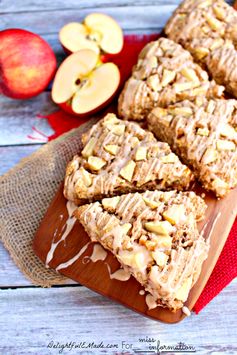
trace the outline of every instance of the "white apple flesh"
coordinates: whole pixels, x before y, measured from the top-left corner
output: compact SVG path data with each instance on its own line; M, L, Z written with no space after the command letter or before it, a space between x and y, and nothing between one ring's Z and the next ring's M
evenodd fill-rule
M113 55L118 54L122 50L123 44L123 34L121 29L117 22L114 19L107 15L98 13L93 13L86 17L83 24L73 22L66 25L60 30L59 37L61 43L64 48L69 52L75 52L81 49L93 49L97 54L101 51L105 53Z
M108 63L102 64L99 60L99 55L92 50L88 49L84 49L72 54L66 58L57 71L52 88L52 98L54 102L73 114L85 116L98 111L108 103L114 96L119 86L120 80L120 73L118 67L112 63Z
M73 53L82 49L91 49L98 53L100 52L99 46L96 43L96 42L89 38L88 30L87 29L83 24L75 22L73 22L66 25L60 30L59 34L59 38L62 45L67 52L72 53Z
M77 113L83 114L91 111L98 107L99 108L110 99L116 91L118 87L120 80L120 76L119 71L116 65L112 63L106 63L93 70L86 81L84 85L82 85L81 89L76 92L72 100L72 110Z

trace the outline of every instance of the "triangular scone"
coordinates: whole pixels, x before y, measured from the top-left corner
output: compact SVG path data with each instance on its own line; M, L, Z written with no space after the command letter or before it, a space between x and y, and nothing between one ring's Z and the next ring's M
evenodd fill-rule
M199 276L203 262L207 256L209 245L198 232L196 222L204 217L206 206L202 198L198 197L194 192L177 192L147 191L143 193L130 194L104 199L100 202L84 205L76 209L75 215L83 226L93 242L98 242L113 253L124 268L130 272L152 295L160 306L167 307L174 311L182 307L188 296L190 289Z
M217 82L225 86L227 91L237 98L237 73L236 69L237 65L237 49L236 42L237 12L233 7L224 0L202 0L196 1L190 0L186 0L181 2L179 6L169 20L165 28L165 32L168 37L181 45L192 54L196 62L200 64L207 69L212 77Z
M167 143L159 142L155 139L152 133L144 130L136 123L120 120L113 114L108 114L105 118L101 120L90 129L82 138L83 148L80 155L74 157L67 167L64 190L65 197L70 200L78 204L124 193L157 189L167 190L173 189L184 190L188 188L193 178L191 171L186 166L182 164L177 156L171 152L169 145Z
M167 142L172 148L193 171L196 176L207 190L213 190L218 197L223 197L233 188L237 185L237 100L208 100L204 99L195 104L188 101L186 101L173 105L166 109L155 108L148 117L148 121L149 129L155 134L157 138Z
M126 84L120 96L118 108L119 115L125 119L140 120L145 119L150 110L157 106L162 107L166 107L170 104L187 99L192 100L198 96L221 97L224 89L224 87L217 85L214 80L209 81L208 74L198 64L194 63L193 59L190 53L178 44L166 38L161 38L156 41L147 44L141 52L139 56L137 64L133 69L132 75Z

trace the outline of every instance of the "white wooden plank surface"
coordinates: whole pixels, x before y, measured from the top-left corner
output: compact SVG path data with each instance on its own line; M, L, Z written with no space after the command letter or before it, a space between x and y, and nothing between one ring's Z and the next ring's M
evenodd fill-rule
M0 288L3 287L8 287L27 286L32 285L31 282L26 279L26 278L16 266L10 256L8 252L4 247L2 243L0 243Z
M12 146L0 147L0 176L6 172L16 164L20 162L21 159L28 156L38 149L41 145L37 144L33 145L28 145Z
M30 144L40 142L36 141L30 140L27 136L32 133L32 126L36 126L47 135L51 135L53 132L45 119L38 119L37 116L39 114L46 115L46 114L56 110L58 108L50 101L50 94L45 92L38 96L29 100L15 100L1 96L0 97L0 146L8 145L23 144Z
M73 341L77 343L81 342L110 343L119 345L118 354L122 354L121 342L132 343L134 347L142 346L138 343L139 338L148 336L160 340L161 344L172 345L182 342L195 346L198 354L237 354L237 344L236 329L232 326L236 323L237 301L236 282L227 288L205 309L198 316L194 315L178 324L170 325L160 323L141 316L117 304L82 287L75 287L43 289L33 288L0 291L1 308L0 313L0 325L1 333L5 335L0 338L0 348L3 354L39 354L43 355L50 354L58 354L59 350L46 348L51 341L62 343ZM78 353L87 354L87 352L73 349L74 351L66 350L62 353L71 354ZM100 354L99 350L90 352L90 354ZM229 306L226 305L226 299L230 298ZM116 352L103 352L109 354L113 354ZM133 354L132 350L126 354ZM143 344L142 349L146 350Z
M42 6L44 11L56 10L61 9L76 9L95 8L99 11L107 7L116 7L114 8L122 7L126 8L132 6L133 8L137 6L142 6L144 7L149 6L160 7L166 5L171 5L178 6L176 5L182 1L180 0L117 0L100 0L102 1L94 0L80 0L80 2L77 0L72 0L68 1L62 0L55 0L52 2L46 1L43 3L36 0L27 0L23 1L19 0L11 1L13 0L1 0L0 5L0 10L2 14L11 13L27 12L42 11ZM234 1L230 0L225 1L231 4Z
M92 12L99 11L112 16L117 20L124 30L135 29L143 29L152 28L155 30L164 26L171 13L176 7L175 3L160 1L155 5L150 5L149 0L145 5L127 6L95 6L77 7L78 11L73 8L68 7L63 9L58 8L54 10L50 10L44 11L43 7L38 11L28 13L28 11L21 11L17 13L17 17L13 12L2 14L1 19L1 25L0 29L14 27L23 27L28 30L36 32L39 34L44 34L53 33L57 34L60 29L65 23L73 21L82 21L87 14ZM128 14L132 14L129 17Z
M99 11L101 8L110 7L121 7L134 6L132 7L141 6L163 6L165 3L171 5L176 5L181 1L177 0L170 0L166 1L160 0L100 0L102 1L94 0L80 0L80 2L77 0L72 0L68 1L62 0L55 0L52 2L44 1L43 8L45 11L61 9L74 9L95 8ZM42 3L37 0L24 0L26 1L16 0L13 2L10 0L2 0L0 3L0 10L2 14L7 13L16 13L25 11L30 12L38 11L42 11Z

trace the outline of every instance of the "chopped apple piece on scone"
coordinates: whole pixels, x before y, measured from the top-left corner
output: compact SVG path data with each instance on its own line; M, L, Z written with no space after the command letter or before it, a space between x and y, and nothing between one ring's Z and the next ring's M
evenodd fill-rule
M117 22L111 17L107 15L100 13L92 13L87 16L82 23L73 22L66 25L60 30L59 37L61 43L63 47L66 51L71 53L76 52L82 49L90 49L94 51L98 54L101 52L112 55L118 54L122 50L123 44L123 34L121 29Z
M74 157L67 167L64 189L64 194L66 198L78 204L82 204L86 201L92 201L111 196L120 195L127 192L144 191L148 189L153 189L169 190L173 189L182 190L187 190L193 180L193 175L191 172L170 149L168 144L156 140L152 133L144 130L136 123L120 120L113 114L107 114L104 118L97 123L86 133L82 137L82 150L80 154ZM152 201L145 201L149 205L156 206L156 202ZM85 186L83 183L85 180L85 171L88 173ZM89 187L88 180L90 181Z
M166 307L173 311L180 309L188 297L190 290L198 279L203 261L207 258L209 245L199 233L197 227L197 221L203 219L206 208L205 202L193 192L179 192L175 191L165 192L155 190L142 193L132 193L102 200L102 203L97 202L82 206L76 209L74 213L87 232L92 241L101 243L103 247L112 252L124 269L133 275L136 279L156 300L157 306ZM150 206L145 201L152 201L156 206Z
M53 101L66 111L72 114L80 116L87 116L100 110L112 100L119 86L120 80L120 73L118 67L113 63L104 63L100 62L98 54L90 49L84 49L72 54L66 58L57 71L53 84L52 91L52 97Z
M148 117L148 128L155 134L157 138L167 142L175 153L188 165L205 188L214 192L219 197L223 197L233 188L237 185L237 100L222 100L220 99L208 100L203 97L201 105L187 101L178 103L169 107L165 114L156 109L152 110ZM187 116L182 110L182 108L188 109L192 112ZM166 123L169 116L169 124Z

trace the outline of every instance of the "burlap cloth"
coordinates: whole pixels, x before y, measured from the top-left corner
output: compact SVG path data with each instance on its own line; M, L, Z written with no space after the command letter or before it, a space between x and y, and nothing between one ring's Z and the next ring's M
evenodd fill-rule
M32 248L32 240L42 218L47 210L48 206L64 177L66 164L80 149L80 139L81 135L95 121L94 119L76 129L72 130L47 144L31 155L23 160L7 173L0 178L0 238L18 267L32 283L40 286L47 287L57 284L61 284L65 282L66 278L52 270L46 269L44 265L35 255Z

